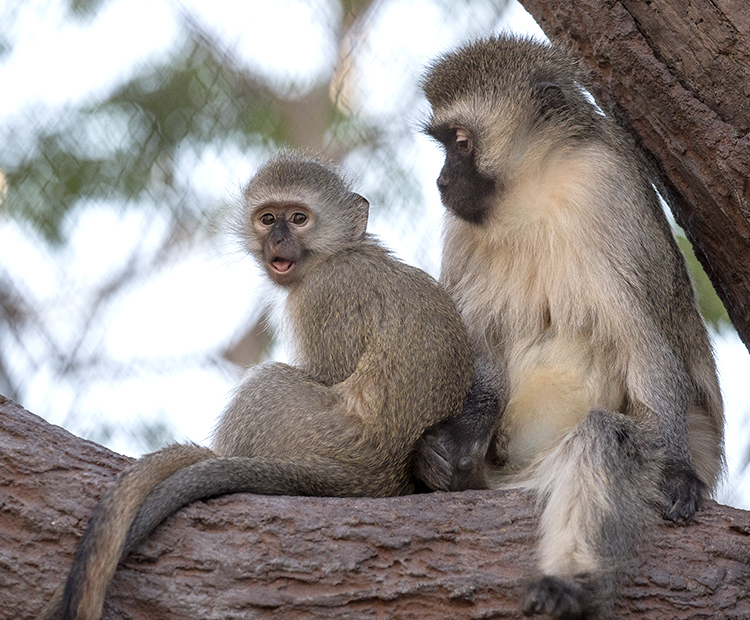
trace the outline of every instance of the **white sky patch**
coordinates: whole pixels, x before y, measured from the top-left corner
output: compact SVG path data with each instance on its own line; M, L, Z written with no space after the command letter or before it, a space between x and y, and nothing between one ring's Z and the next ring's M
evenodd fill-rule
M234 0L183 0L180 4L210 32L218 33L224 46L243 59L258 73L274 84L287 85L293 84L303 88L325 77L332 69L336 53L336 43L331 34L330 24L335 24L338 20L331 3L324 0L252 0L241 2Z
M94 94L110 92L114 85L125 82L140 66L171 49L179 33L172 3L164 0L119 0L106 3L96 18L90 21L68 19L64 3L45 0L29 0L19 11L19 19L14 29L14 51L0 63L0 83L3 95L0 99L0 118L10 115L32 104L40 102L46 105L77 104Z
M0 246L3 257L12 256L14 261L2 261L2 266L22 290L23 297L38 300L39 295L54 288L59 279L59 268L47 246L45 241L28 227L10 219L3 219L0 223Z
M256 151L244 150L233 144L208 144L199 149L185 147L178 153L176 166L183 178L189 178L191 188L205 201L204 206L224 205L239 209L242 190L263 161Z
M95 285L105 283L120 269L124 269L136 246L148 257L157 251L167 230L167 220L152 209L135 207L125 208L117 204L100 203L79 209L71 222L69 241L61 251L64 257L62 262L69 267L69 273L65 276L86 285Z
M721 333L713 335L713 342L716 354L719 375L726 414L725 441L727 457L727 481L718 495L719 501L739 505L750 506L750 479L746 475L740 483L736 482L747 454L750 431L750 397L748 393L748 380L750 376L750 355L736 333L728 329Z
M510 2L506 15L507 23L510 27L511 31L526 34L540 41L548 41L547 37L541 28L532 17L519 2Z
M366 26L368 36L358 39L354 53L359 69L355 74L358 78L354 91L358 101L357 107L365 114L376 115L394 109L394 103L403 99L411 100L418 89L418 75L407 71L393 72L394 65L422 67L444 39L446 25L441 19L441 13L434 4L428 2L400 0L389 4L376 14ZM414 36L421 33L431 33L431 36ZM410 59L408 64L403 62L404 57Z
M257 269L249 258L229 264L209 246L202 246L175 260L120 299L104 322L108 325L107 352L116 360L127 361L128 359L199 354L203 351L220 350L222 345L227 345L256 299L259 277Z

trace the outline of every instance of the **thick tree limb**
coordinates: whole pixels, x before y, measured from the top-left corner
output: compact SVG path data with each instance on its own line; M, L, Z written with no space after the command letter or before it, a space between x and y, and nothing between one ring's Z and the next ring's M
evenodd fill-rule
M471 492L455 494L430 494L389 499L341 499L273 497L237 495L194 504L171 518L118 569L105 609L105 619L268 618L469 618L520 617L516 610L519 593L532 568L535 521L530 500L520 492ZM111 478L131 460L75 437L0 398L0 618L32 619L64 577L75 547L98 496ZM712 504L690 526L659 525L649 546L628 573L616 614L624 618L750 618L750 513Z
M640 0L520 0L551 39L568 42L592 73L595 97L601 106L624 124L652 156L669 193L676 220L683 227L746 347L750 345L750 16L746 0L663 0L644 2Z

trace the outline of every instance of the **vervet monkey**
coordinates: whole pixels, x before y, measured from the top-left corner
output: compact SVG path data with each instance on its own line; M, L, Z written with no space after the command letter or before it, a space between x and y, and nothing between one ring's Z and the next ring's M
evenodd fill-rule
M530 583L522 601L522 612L564 618L594 617L608 613L617 572L658 506L669 520L689 520L716 485L723 468L723 410L712 351L685 265L644 164L624 130L598 110L583 91L586 81L576 64L558 47L504 35L467 45L438 59L428 70L422 86L433 111L425 131L444 147L445 162L437 182L446 213L441 279L459 306L482 366L508 387L490 425L473 411L432 431L420 445L419 471L439 488L454 488L465 474L452 464L474 465L490 487L507 480L523 481L536 490L542 504L537 575Z
M246 188L241 232L249 251L273 281L288 292L281 319L294 347L295 366L269 362L250 370L214 430L212 450L189 445L171 446L141 459L125 471L97 507L76 554L62 599L58 595L41 617L86 620L100 619L106 590L120 558L172 511L196 499L232 492L328 496L394 496L412 492L414 445L427 428L460 413L465 402L473 376L473 357L467 332L451 298L430 276L393 258L366 233L369 206L330 164L316 157L285 152L262 167Z

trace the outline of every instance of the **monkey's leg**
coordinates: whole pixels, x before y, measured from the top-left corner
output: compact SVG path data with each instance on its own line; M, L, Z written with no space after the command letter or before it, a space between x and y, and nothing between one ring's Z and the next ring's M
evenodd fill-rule
M333 389L315 382L298 369L281 364L261 365L250 372L221 418L215 438L216 450L223 455L238 455L234 458L217 458L216 452L195 446L172 446L140 460L98 507L76 555L65 589L64 609L78 612L69 616L86 620L100 618L107 587L121 558L162 520L179 508L197 499L234 492L301 495L385 495L373 479L364 478L356 468L337 463L335 457L344 456L360 435L353 416L347 416L341 399ZM180 459L184 450L193 459L186 461ZM134 477L142 482L135 484L127 481ZM204 466L192 470L190 464ZM322 458L329 451L333 458ZM372 478L379 473L373 468Z
M534 486L544 507L540 523L539 566L541 575L528 585L522 605L524 615L546 614L559 618L594 618L607 616L622 564L632 556L634 546L647 530L659 501L660 463L658 446L652 445L648 433L627 416L610 411L592 410L538 465L534 473Z
M298 368L280 363L268 363L254 367L247 375L219 420L212 437L212 447L219 456L268 457L275 459L302 460L313 454L332 454L348 450L362 438L364 427L361 416L347 405L339 389L321 384Z
M432 490L453 491L488 488L485 476L485 461L494 431L507 401L507 386L502 372L481 360L476 360L474 380L462 412L454 418L428 429L417 443L415 449L414 476Z

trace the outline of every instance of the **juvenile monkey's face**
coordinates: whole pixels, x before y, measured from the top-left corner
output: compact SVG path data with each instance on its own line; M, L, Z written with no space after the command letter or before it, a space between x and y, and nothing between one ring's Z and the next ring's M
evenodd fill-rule
M445 162L438 178L437 183L443 205L463 220L476 224L483 223L491 206L491 200L495 192L496 184L494 179L481 173L478 169L476 160L477 148L476 135L468 128L457 124L441 123L427 127L427 133L443 146L445 153Z
M262 264L269 276L279 285L290 285L299 279L306 254L305 240L314 228L315 224L313 212L302 202L267 202L257 206L252 212L251 221L253 229L262 248Z

